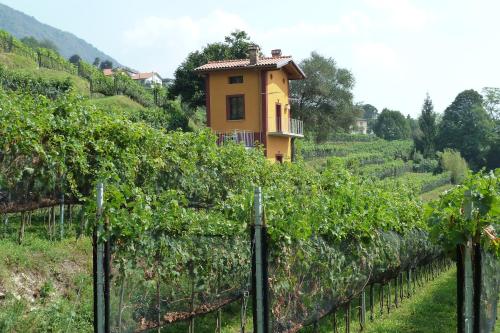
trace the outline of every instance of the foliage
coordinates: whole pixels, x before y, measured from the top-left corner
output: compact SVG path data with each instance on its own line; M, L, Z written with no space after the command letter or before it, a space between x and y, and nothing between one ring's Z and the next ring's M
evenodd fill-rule
M438 152L438 156L440 160L440 165L442 169L451 172L451 177L452 183L456 184L460 184L463 180L467 173L468 168L467 163L461 156L460 152L448 149L446 149L442 152Z
M435 153L435 142L437 134L437 130L436 115L432 102L428 93L425 99L420 117L418 119L418 124L419 130L418 134L414 138L415 148L423 154L425 158L433 157Z
M311 142L305 142L301 144L300 153L306 159L317 157L334 156L341 157L356 154L374 154L378 153L381 159L389 158L391 159L398 158L406 160L410 159L413 149L413 143L409 140L400 140L388 141L380 139L371 139L368 141L350 141L355 137L351 137L347 140L338 142L328 142L320 144L316 144Z
M51 50L55 52L59 52L57 47L52 41L48 39L38 40L32 36L28 37L21 38L21 42L33 49L37 49L42 48Z
M500 182L498 178L500 170L487 173L481 172L474 174L469 174L462 184L457 186L443 194L439 201L432 202L426 210L426 217L432 229L432 236L450 251L455 251L457 245L463 245L470 239L477 244L481 243L485 249L490 251L500 257L500 241L495 235L495 228L498 232L498 223L500 216Z
M0 92L0 138L0 188L11 195L11 204L36 203L42 199L58 197L63 190L68 201L76 200L83 205L83 212L93 226L95 222L95 183L105 183L105 215L109 220L109 227L100 237L112 240L114 264L121 279L136 273L142 276L144 283L136 288L140 311L135 313L135 322L147 314L148 307L154 307L154 298L150 292L157 282L164 297L172 301L187 299L194 293L198 303L219 299L220 290L245 290L250 270L248 231L253 219L253 188L262 185L270 255L275 256L272 280L281 282L271 287L276 299L295 293L294 280L305 278L322 287L299 298L302 306L310 314L317 310L313 305L319 296L331 299L350 297L350 292L371 280L382 281L387 274L396 274L401 269L421 264L439 255L439 251L429 243L422 218L421 203L412 187L399 184L380 185L377 181L355 176L334 161L322 173L312 172L299 163L273 164L266 160L260 149L247 150L242 145L230 144L218 148L215 137L207 130L193 133L169 132L129 118L126 114L118 114L98 109L79 97L69 94L54 100L29 94ZM273 310L280 322L287 323L290 319L276 302Z
M397 177L406 173L413 170L413 165L412 161L406 162L400 159L394 159L396 160L389 161L382 164L372 164L366 165L356 170L356 173L368 177L372 177L382 179L388 177Z
M457 96L450 106L445 110L443 118L439 126L439 131L436 143L438 151L447 148L454 149L460 152L474 170L486 165L486 158L489 148L491 131L493 125L491 120L482 106L483 100L482 96L474 90L466 90L457 95Z
M76 74L76 68L56 51L49 48L45 48L40 45L33 45L33 47L18 40L4 31L0 30L0 51L11 53L15 53L30 59L36 61L39 67L43 67L52 69L65 71L72 74Z
M0 84L5 90L22 91L30 91L36 95L43 95L53 99L59 97L67 92L71 89L72 85L71 81L68 79L63 80L45 79L41 77L34 78L29 74L25 74L19 71L12 71L5 69L0 64Z
M442 186L450 183L451 179L451 174L448 172L444 172L439 174L425 173L406 173L396 178L387 178L382 180L381 182L384 186L387 184L399 186L403 186L411 188L418 194L425 193Z
M80 56L77 54L72 55L69 59L69 62L76 66L78 66L78 63L82 60Z
M436 159L423 159L418 162L419 163L414 163L414 164L413 168L415 172L426 172L435 173L439 171L439 161Z
M374 132L377 136L386 140L402 140L410 138L411 132L410 126L408 122L404 116L398 111L394 111L384 108L378 117L375 123L373 128Z
M103 72L97 68L80 60L78 67L78 74L91 82L92 93L99 93L107 96L111 96L121 94L126 95L136 102L144 106L154 106L154 100L152 91L134 80L124 73L118 72L115 73L111 76L105 76Z
M250 38L245 31L236 30L226 37L224 42L218 42L207 44L202 50L191 52L184 61L175 71L174 75L175 79L169 91L170 96L174 98L180 96L182 100L193 108L205 105L205 91L203 79L198 74L194 73L194 69L210 61L232 59L239 59L248 58L248 46L252 43Z
M99 67L102 71L102 69L112 69L113 67L113 62L109 60L105 60L101 62L100 63Z
M370 104L363 104L362 107L364 113L363 114L363 118L368 120L375 119L378 117L378 112L377 108Z
M482 89L482 94L484 99L483 104L484 108L488 113L491 118L496 120L500 120L500 88L490 87L486 87Z
M300 66L306 76L306 80L300 80L292 81L290 87L290 93L292 97L292 108L295 115L304 121L304 125L306 129L315 133L315 141L320 142L325 141L329 133L340 130L349 131L356 118L362 114L361 108L353 105L353 96L352 91L354 84L354 78L351 72L346 69L339 68L334 59L324 57L313 51L310 57L301 61Z

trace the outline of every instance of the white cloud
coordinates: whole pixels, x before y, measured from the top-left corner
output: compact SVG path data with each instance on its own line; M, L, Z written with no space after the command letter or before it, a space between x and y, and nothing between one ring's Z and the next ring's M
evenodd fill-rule
M368 5L383 12L387 16L388 20L394 27L403 29L414 30L419 30L423 28L434 20L434 17L431 12L427 11L422 8L418 7L409 0L364 0Z
M140 70L155 70L167 75L171 75L175 69L185 58L188 53L199 48L204 44L215 41L219 41L225 36L236 29L247 30L248 26L240 16L220 10L215 10L204 17L198 18L187 16L170 18L170 17L150 16L137 20L132 27L124 32L122 37L123 47L123 58L135 59L135 65ZM152 63L156 68L150 68Z

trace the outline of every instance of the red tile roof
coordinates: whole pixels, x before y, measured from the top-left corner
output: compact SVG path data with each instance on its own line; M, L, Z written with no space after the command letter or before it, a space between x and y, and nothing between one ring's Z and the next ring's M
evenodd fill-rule
M146 73L139 73L132 75L132 79L137 80L141 80L151 78L153 76L154 72L148 72Z
M252 69L256 68L267 69L277 69L286 67L294 73L292 79L301 79L305 78L305 75L299 67L294 62L291 56L280 56L278 57L263 57L258 59L256 65L250 65L250 59L244 59L226 60L218 61L210 61L206 64L196 68L194 71L200 73L204 73L214 71L219 71L237 69Z

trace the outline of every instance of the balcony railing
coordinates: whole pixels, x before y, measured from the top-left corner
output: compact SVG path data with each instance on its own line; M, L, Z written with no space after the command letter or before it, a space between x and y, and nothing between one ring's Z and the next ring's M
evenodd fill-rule
M280 117L281 118L276 118L276 124L273 132L272 129L269 134L279 136L286 136L303 137L303 121L297 119L289 118L288 121Z
M229 131L223 131L225 132L217 131L213 131L217 137L217 144L222 145L227 142L233 142L241 144L248 148L255 147L256 142L262 142L262 132L254 132L243 130L233 130Z

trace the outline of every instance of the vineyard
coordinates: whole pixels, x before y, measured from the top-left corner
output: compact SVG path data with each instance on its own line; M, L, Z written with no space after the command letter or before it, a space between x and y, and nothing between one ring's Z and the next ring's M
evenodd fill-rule
M0 331L91 331L95 321L115 332L169 331L179 325L178 331L196 332L200 321L213 320L213 326L198 331L223 331L222 315L235 317L239 325L234 331L249 332L252 326L271 332L297 332L307 327L316 327L323 317L344 318L346 329L355 321L364 326L370 309L372 320L376 301L389 309L450 265L447 255L465 241L460 236L474 229L473 238L498 257L498 238L484 242L484 229L498 221L500 184L494 173L472 176L461 186L444 194L441 200L424 209L418 194L451 182L449 173L426 173L412 157L413 148L409 141L390 142L378 139L335 142L319 145L305 144L300 152L304 158L331 157L319 171L303 162L271 164L260 150L229 143L219 147L209 129L189 133L165 130L156 117L99 108L74 91L67 81L38 81L2 70L0 76L0 211L2 222L0 249L16 249L0 267L0 306L10 315L0 315ZM53 288L48 284L37 285L29 301L8 292L17 285L4 273L18 266L31 266L33 258L18 259L26 248L49 251L78 273L78 279L68 285L79 292L66 294L65 301L45 307ZM153 97L119 75L109 80L84 63L77 72L90 80L93 91L106 95L123 93L143 105L154 104ZM474 190L474 219L461 218L466 189ZM97 302L92 303L89 261L92 256L90 237L94 243L94 286ZM28 52L12 38L1 37L2 48ZM83 268L70 264L73 256L81 258ZM496 286L487 291L488 300L495 299ZM50 276L61 286L65 276ZM496 264L492 258L490 277L494 275ZM57 315L56 320L43 319L47 314ZM59 245L72 249L65 254Z
M136 102L146 107L161 105L163 96L159 89L149 89L136 82L127 75L122 73L118 72L111 76L104 76L103 71L81 59L76 66L52 50L42 48L34 49L27 46L6 32L0 30L0 52L14 54L30 60L36 63L39 68L44 68L52 70L65 72L72 75L81 77L89 82L89 96L98 95L108 96L123 95L127 96ZM31 83L27 75L21 75L20 73L2 70L1 78L3 85L16 85L25 86L28 84L35 86L31 88L46 89L52 84L40 81ZM42 93L39 89L33 91Z

